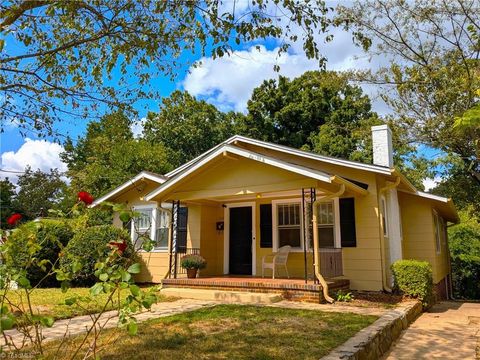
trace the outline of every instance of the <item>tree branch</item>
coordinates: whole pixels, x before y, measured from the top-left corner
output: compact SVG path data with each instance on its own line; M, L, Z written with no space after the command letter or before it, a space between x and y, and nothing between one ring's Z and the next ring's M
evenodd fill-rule
M9 26L12 24L26 12L33 9L43 6L50 3L50 1L38 0L27 0L23 2L17 7L12 8L6 10L0 14L3 20L0 24L0 31L4 31Z

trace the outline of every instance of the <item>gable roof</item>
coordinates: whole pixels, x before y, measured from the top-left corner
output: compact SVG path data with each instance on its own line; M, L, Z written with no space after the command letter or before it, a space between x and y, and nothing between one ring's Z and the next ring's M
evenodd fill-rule
M335 183L345 185L348 189L361 194L367 193L367 190L352 182L337 175L333 175L313 168L303 166L282 160L228 144L222 143L203 156L198 157L195 161L190 162L176 173L172 172L171 178L150 193L144 197L148 201L167 191L180 181L200 168L204 166L219 156L225 153L231 153L251 160L256 161L279 168L311 178L327 183Z
M130 190L130 188L134 187L137 182L146 179L150 180L159 184L159 185L163 183L167 180L167 177L163 175L147 171L141 171L141 172L131 179L130 179L121 185L114 189L109 192L103 196L95 200L89 207L93 207L97 206L103 202L108 200L116 195L120 194L122 191L126 191Z

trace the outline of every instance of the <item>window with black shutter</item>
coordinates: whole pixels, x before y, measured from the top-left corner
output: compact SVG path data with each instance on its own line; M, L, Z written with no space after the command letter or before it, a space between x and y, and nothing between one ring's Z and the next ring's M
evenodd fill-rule
M341 240L341 247L356 247L356 238L355 215L355 205L354 198L339 198L340 218Z
M177 237L176 241L178 250L185 250L187 246L187 234L188 212L188 207L180 207L178 210L178 220L177 233Z
M260 248L272 248L272 204L261 204L260 207Z

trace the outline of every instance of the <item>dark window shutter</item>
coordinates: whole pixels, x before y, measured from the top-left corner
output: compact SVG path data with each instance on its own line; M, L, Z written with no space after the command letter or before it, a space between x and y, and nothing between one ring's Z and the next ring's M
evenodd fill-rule
M177 250L182 250L186 249L187 245L187 234L188 212L188 208L186 207L180 207L178 210L178 215L177 238Z
M272 204L261 204L260 207L260 248L272 248Z
M341 247L356 247L356 238L355 215L355 205L354 198L339 198L340 214L341 243Z

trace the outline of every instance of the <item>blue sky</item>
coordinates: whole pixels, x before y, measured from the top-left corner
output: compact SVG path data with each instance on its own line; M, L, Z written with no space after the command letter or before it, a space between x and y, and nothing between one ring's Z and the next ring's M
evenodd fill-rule
M306 59L300 44L293 44L289 53L278 58L275 41L258 42L238 45L231 56L217 59L190 54L184 55L183 60L189 63L200 60L203 66L194 68L186 66L179 72L175 80L165 77L152 79L150 86L160 92L161 96L167 97L174 89L182 89L217 106L221 110L245 111L246 103L253 89L264 80L279 77L272 67L278 63L281 68L280 74L291 78L299 76L306 71L318 69L318 61ZM39 139L32 132L23 138L16 126L7 126L5 133L1 134L0 152L1 152L1 169L22 172L27 165L47 171L51 168L57 168L62 171L66 170L65 164L60 161L59 154L62 150L61 144L54 143L51 138ZM370 59L358 48L352 44L351 35L336 28L333 33L335 39L329 43L323 43L321 51L327 58L327 69L339 71L353 69L374 69L381 65L385 65L385 59ZM59 133L75 138L85 132L87 121L67 119L55 126ZM378 90L373 86L364 86L364 91L371 96L374 110L381 114L387 114L389 110L383 102L378 99ZM148 111L158 111L160 99L136 103L141 119ZM0 177L8 176L15 182L15 174L2 172ZM134 131L141 132L141 124L136 124ZM260 45L260 51L255 50L255 45Z

